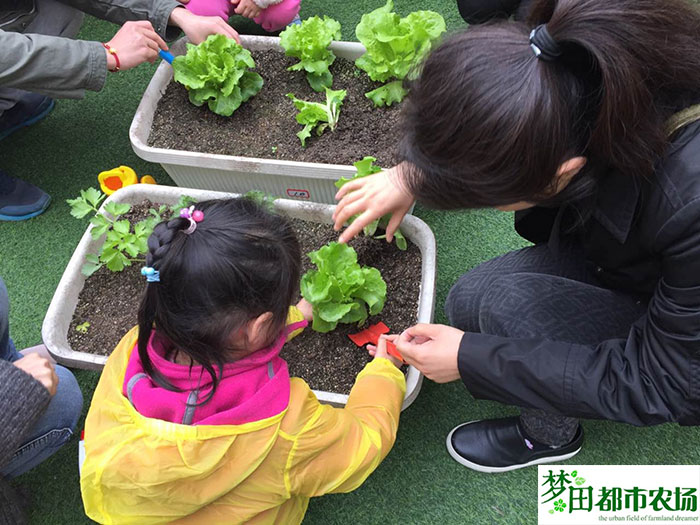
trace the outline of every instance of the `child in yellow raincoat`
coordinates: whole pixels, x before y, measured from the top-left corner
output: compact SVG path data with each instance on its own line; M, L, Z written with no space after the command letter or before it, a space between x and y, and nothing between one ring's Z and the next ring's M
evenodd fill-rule
M289 377L286 363L278 354L289 334L304 327L311 316L308 302L290 308L299 282L301 255L295 235L285 219L268 212L246 198L204 202L181 212L181 217L158 224L149 240L148 264L142 271L148 282L138 313L139 325L126 334L108 360L92 400L85 427L85 459L81 473L81 490L87 516L101 523L159 523L198 524L268 523L291 524L302 521L310 497L335 492L347 492L359 487L384 458L394 443L405 386L404 376L389 359L381 340L375 358L359 373L344 410L320 404L304 380Z

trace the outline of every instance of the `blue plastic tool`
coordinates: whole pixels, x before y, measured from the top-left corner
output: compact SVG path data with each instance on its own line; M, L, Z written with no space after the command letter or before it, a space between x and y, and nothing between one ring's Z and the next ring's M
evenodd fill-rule
M160 51L159 49L159 56L170 64L172 64L174 57L169 51L166 51L161 49Z

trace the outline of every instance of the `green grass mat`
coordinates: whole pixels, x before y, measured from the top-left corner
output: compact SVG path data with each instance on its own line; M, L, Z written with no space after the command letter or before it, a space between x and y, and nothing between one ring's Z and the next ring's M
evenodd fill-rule
M83 101L61 100L47 119L0 142L0 168L42 187L54 197L50 209L38 218L21 223L0 223L0 275L5 279L11 298L11 333L19 348L39 343L41 323L57 283L87 223L71 218L65 199L74 197L80 189L95 185L97 173L124 163L134 168L139 175L150 173L162 184L173 184L160 167L141 160L132 153L127 131L142 94L156 66L145 64L134 70L111 75L102 93L89 93ZM449 458L444 446L445 435L456 425L467 420L514 414L516 410L495 403L474 401L461 384L437 385L426 380L419 398L402 416L397 443L387 459L360 489L350 494L326 496L311 501L305 523L322 525L393 523L436 524L534 523L536 519L537 470L533 469L499 475L478 474L463 468ZM462 273L486 259L523 245L512 229L512 216L491 211L442 213L418 208L416 213L434 229L438 244L438 292L435 321L445 322L441 307L450 286ZM700 431L671 425L642 429L614 423L584 421L588 439L583 450L575 459L575 464L700 464ZM32 496L31 523L45 525L74 525L91 522L82 513L77 470L77 440L73 440L51 459L13 483ZM326 14L341 21L344 39L354 39L354 28L362 14L383 4L382 0L337 1L304 0L301 17ZM444 15L451 31L464 27L453 1L396 1L396 8L402 15L416 9L435 9ZM79 37L106 42L114 33L116 26L88 18ZM88 405L98 377L95 372L75 371Z

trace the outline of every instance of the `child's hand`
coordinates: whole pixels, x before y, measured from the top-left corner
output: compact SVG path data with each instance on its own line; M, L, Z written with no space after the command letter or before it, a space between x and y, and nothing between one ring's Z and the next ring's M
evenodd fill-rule
M253 0L231 0L231 4L237 6L234 10L235 13L250 19L256 18L262 10Z
M313 321L313 312L312 305L303 298L297 303L296 307L303 315L305 320L309 322Z
M174 25L181 28L188 38L194 44L198 44L204 41L210 34L222 34L227 37L233 39L240 45L240 38L238 34L228 23L218 16L200 16L196 15L184 8L184 5L173 9L169 19L169 25Z
M369 344L367 346L369 353L376 358L385 358L389 360L398 368L403 364L400 361L387 353L387 340L393 343L398 340L399 335L381 335L379 338L378 345L376 346Z

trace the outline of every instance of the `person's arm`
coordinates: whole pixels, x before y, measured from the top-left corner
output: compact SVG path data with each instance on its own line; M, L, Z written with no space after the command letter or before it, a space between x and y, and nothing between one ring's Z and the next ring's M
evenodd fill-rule
M208 35L218 33L233 39L240 43L238 33L219 17L208 17L195 15L184 8L185 0L61 0L62 2L94 16L121 25L128 21L149 21L157 33L166 40L172 40L178 36L181 30L185 33L191 42L197 44L206 39Z
M608 340L596 345L581 345L545 340L516 340L481 334L464 333L459 350L459 372L464 383L475 397L495 400L503 403L544 409L572 416L609 419L639 425L647 425L671 421L697 424L700 420L700 409L691 409L700 406L700 202L696 201L687 205L667 221L655 239L655 248L661 256L662 276L648 307L647 314L632 326L628 338Z
M45 386L31 375L11 362L0 360L0 470L10 460L23 441L27 433L42 414L48 405L51 395Z
M313 393L309 391L310 402L317 404L315 412L293 444L288 472L291 493L312 497L328 493L349 492L360 486L377 467L392 448L396 437L400 413L406 387L403 373L387 358L375 358L360 372L344 409L340 409L318 403ZM385 346L381 351L385 356Z
M161 37L170 40L176 37L179 33L179 29L169 24L170 17L174 9L183 5L177 0L59 0L63 3L93 16L116 24L121 26L128 21L148 20Z
M103 87L107 72L107 62L105 50L100 43L80 41L60 37L0 31L0 73L0 86L24 89L51 96L66 98L81 98L86 90L98 91Z

